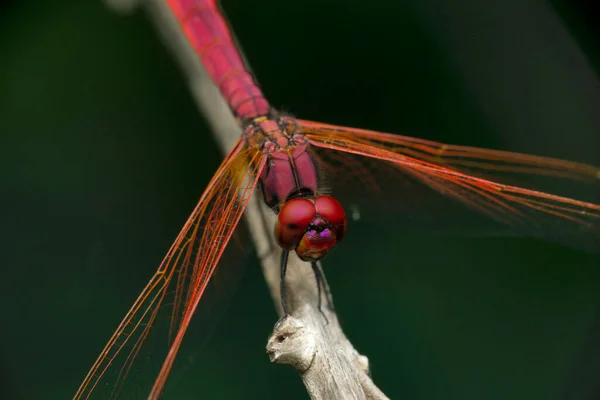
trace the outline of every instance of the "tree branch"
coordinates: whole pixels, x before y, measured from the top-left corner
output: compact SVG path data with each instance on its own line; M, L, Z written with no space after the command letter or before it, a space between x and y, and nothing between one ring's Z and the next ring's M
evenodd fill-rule
M368 359L357 352L342 331L335 313L327 304L332 304L328 298L329 288L325 280L320 303L315 277L310 264L300 261L295 254L290 254L286 279L287 305L291 315L280 320L275 326L267 345L267 352L272 362L291 365L298 371L312 399L388 399L370 380ZM181 64L188 79L190 88L201 111L211 126L212 132L223 153L227 154L242 133L230 110L180 30L177 22L163 0L146 0L143 4L168 45ZM260 259L264 275L279 315L283 314L280 303L280 250L274 241L272 229L275 223L275 214L263 204L259 196L253 196L244 214ZM136 0L106 0L110 7L119 12L130 12L135 6Z

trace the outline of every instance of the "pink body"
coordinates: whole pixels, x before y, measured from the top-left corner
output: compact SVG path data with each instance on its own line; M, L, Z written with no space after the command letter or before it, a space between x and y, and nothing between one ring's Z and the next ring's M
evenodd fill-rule
M236 47L231 34L224 19L219 11L215 0L167 0L168 4L180 23L189 41L200 57L204 66L230 106L236 117L246 121L269 114L270 107L259 88L254 81L253 76L248 72L242 59Z
M284 151L277 151L270 154L270 159L261 177L262 187L265 201L270 207L274 207L286 201L291 195L296 194L300 196L308 194L314 196L317 190L317 172L313 161L309 155L306 148L307 144L304 143L291 148L289 153ZM310 191L309 193L302 193L302 189Z
M266 203L276 211L288 198L297 196L314 197L317 191L317 170L313 161L307 151L307 142L302 135L287 132L284 126L294 125L294 118L286 117L274 119L271 114L272 110L244 63L237 49L224 19L219 11L215 0L166 0L178 19L188 39L199 55L206 70L218 87L234 114L241 122L244 128L244 136L249 144L262 147L269 155L268 163L261 177L261 184Z

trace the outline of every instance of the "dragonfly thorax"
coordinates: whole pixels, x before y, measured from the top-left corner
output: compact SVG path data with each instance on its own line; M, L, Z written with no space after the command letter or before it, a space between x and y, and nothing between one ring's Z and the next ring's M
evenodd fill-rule
M255 138L260 138L264 142L254 144L259 146L267 157L266 166L260 175L260 184L266 204L279 214L275 228L275 236L278 243L282 248L288 251L294 250L303 261L316 261L331 251L344 235L346 228L346 219L344 210L340 203L331 196L317 195L319 178L317 166L309 151L310 144L303 135L296 130L294 121L290 118L275 120L267 118L258 118L252 121L251 129L246 136L249 143Z
M296 198L289 200L281 207L275 228L275 236L278 243L282 248L289 251L294 250L303 261L317 261L331 251L336 244L343 238L346 230L346 219L344 210L340 203L331 196L319 196L312 198Z

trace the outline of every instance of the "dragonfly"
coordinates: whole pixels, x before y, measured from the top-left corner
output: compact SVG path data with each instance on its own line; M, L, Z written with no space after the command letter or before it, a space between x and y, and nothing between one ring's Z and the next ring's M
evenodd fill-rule
M599 193L600 168L580 163L538 156L440 143L411 137L303 120L280 112L270 105L245 62L216 0L164 0L200 61L225 100L243 132L208 184L196 206L156 271L97 358L73 399L93 399L106 384L114 385L113 397L135 367L140 351L156 322L158 311L164 304L167 293L175 292L171 315L169 350L147 398L155 400L160 398L191 320L252 196L257 192L277 216L274 238L282 250L281 278L284 283L288 254L294 252L318 273L317 263L340 243L348 231L349 223L344 206L335 196L337 192L344 198L356 198L351 204L365 204L361 196L369 193L367 201L380 194L377 211L383 220L409 219L419 213L427 215L422 220L438 224L462 224L464 214L474 221L479 218L491 227L507 227L510 231L544 239L592 252L600 252L600 206L594 196ZM561 182L583 186L592 197L581 199L537 187L562 187ZM105 382L108 371L117 369L117 382ZM282 309L288 313L282 284Z

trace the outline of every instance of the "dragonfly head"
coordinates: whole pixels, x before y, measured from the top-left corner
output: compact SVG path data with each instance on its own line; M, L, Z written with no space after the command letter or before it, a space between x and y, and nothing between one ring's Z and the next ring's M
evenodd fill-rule
M275 228L275 236L278 243L282 248L289 251L294 250L303 261L317 261L331 251L336 244L343 238L346 230L346 219L344 210L340 203L331 196L318 196L312 199L298 198L289 200L281 207Z

